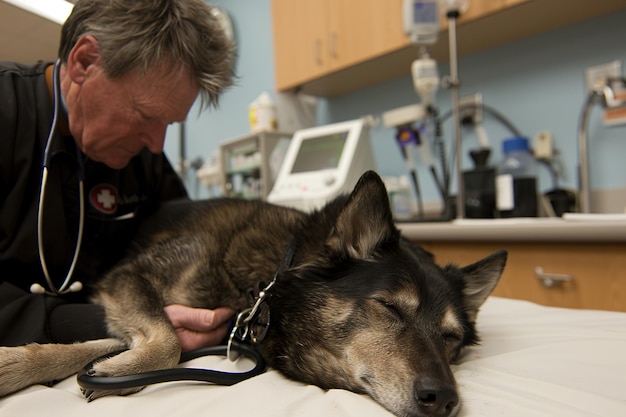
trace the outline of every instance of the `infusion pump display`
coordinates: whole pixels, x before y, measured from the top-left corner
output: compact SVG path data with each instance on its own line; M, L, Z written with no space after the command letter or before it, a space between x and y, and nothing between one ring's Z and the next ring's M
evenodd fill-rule
M290 144L271 192L267 198L269 202L308 211L319 208L336 196L351 192L359 177L366 171L374 168L374 160L371 148L368 125L363 119L350 121L300 130L295 133Z
M345 131L326 135L328 136L314 137L304 139L301 144L292 168L291 173L309 172L327 169L337 169L348 134L349 132Z

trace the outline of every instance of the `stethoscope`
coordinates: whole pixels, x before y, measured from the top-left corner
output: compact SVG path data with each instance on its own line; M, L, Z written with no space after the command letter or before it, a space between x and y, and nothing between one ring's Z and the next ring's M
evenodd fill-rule
M30 288L31 293L58 296L83 290L82 282L76 281L70 284L78 259L83 236L85 214L84 199L84 169L80 152L77 147L78 161L79 213L79 219L76 246L70 267L61 286L57 288L51 278L47 266L44 253L43 234L43 215L45 204L45 196L51 159L51 147L62 112L65 112L65 107L60 90L60 60L56 59L53 69L53 115L51 127L48 135L44 152L41 184L37 216L37 228L38 250L41 267L49 289L48 291L39 283L32 284Z

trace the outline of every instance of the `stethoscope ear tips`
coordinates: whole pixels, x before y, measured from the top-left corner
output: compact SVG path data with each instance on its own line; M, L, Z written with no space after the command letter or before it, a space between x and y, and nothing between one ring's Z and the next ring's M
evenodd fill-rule
M68 293L73 293L80 292L83 288L83 284L78 281L74 281L67 290L60 291L56 293L47 292L44 287L38 283L33 283L30 287L30 292L33 294L37 294L41 295L45 294L52 295L60 295Z
M35 283L30 286L30 292L33 294L45 294L46 292L46 290L40 284L36 283Z

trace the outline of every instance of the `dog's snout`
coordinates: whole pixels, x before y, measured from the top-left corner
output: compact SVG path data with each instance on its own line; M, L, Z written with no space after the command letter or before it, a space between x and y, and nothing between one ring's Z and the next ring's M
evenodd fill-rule
M457 406L459 402L458 394L453 386L439 383L430 379L426 379L417 383L415 387L415 396L420 414L426 416L440 416L445 417L450 416Z

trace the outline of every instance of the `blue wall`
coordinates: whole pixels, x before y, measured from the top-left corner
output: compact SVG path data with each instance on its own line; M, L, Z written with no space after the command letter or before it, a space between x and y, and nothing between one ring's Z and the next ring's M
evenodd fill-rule
M626 64L626 10L621 12L560 29L461 58L459 62L462 96L481 92L485 103L503 113L526 135L532 138L538 131L547 130L552 132L563 159L566 176L561 185L575 188L576 181L578 121L585 97L583 72L587 67L619 59ZM222 0L213 1L231 13L239 41L238 84L224 95L219 109L206 111L199 115L197 110L192 110L187 124L188 158L199 156L206 158L224 140L248 133L247 107L261 91L273 91L274 85L270 0ZM318 111L320 124L356 118L369 113L379 117L384 111L418 102L411 79L407 76L339 97L321 101ZM626 126L606 128L601 123L601 112L597 106L593 111L589 130L592 188L626 188ZM392 129L380 126L371 130L378 171L383 175L399 175L404 173L404 164L394 144ZM492 118L486 116L486 129L494 149L493 162L500 159L500 141L510 134ZM428 174L419 170L425 200L438 198ZM177 160L177 129L171 129L166 150L173 161ZM464 166L470 167L467 151L477 143L472 131L464 132ZM450 109L450 92L441 89L436 100L442 112ZM541 172L540 186L543 191L552 187L547 172ZM449 120L444 126L444 134L448 143L452 142L452 124ZM450 73L445 63L439 67L441 76Z
M248 105L263 91L274 92L274 71L270 0L213 0L209 2L219 6L230 13L238 43L237 76L235 83L221 98L219 108L200 111L198 102L191 110L186 124L187 159L192 160L199 157L205 160L210 157L223 141L244 135L249 132ZM179 125L172 125L168 131L165 150L173 164L178 161L178 149ZM188 172L187 177L187 184L192 197L195 196L196 185L193 172ZM201 188L197 197L206 197L209 193Z

